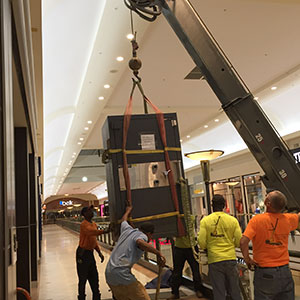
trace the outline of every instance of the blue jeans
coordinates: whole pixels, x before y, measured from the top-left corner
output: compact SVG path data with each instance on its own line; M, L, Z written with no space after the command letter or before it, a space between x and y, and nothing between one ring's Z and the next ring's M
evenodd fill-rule
M211 284L212 284L214 300L226 300L226 294L230 296L232 300L242 300L240 292L239 283L239 279L237 267L237 264L235 260L225 260L227 261L222 261L214 263L209 264L209 276Z
M294 283L291 272L288 265L284 265L284 266L268 268L256 267L254 274L254 296L255 300L295 300L294 287Z

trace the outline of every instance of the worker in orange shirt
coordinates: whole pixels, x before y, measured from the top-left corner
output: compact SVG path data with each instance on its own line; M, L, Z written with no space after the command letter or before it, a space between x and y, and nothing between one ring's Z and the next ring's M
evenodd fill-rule
M300 216L299 214L281 213L287 204L287 200L284 194L276 190L267 194L264 202L266 207L266 213L254 216L250 221L240 241L240 246L246 263L249 269L254 269L254 296L255 300L265 300L269 299L286 300L295 300L294 283L289 266L288 240L290 232L294 230L298 227ZM249 243L252 239L253 249L253 260L249 255Z
M101 295L99 289L99 284L98 273L94 256L93 252L95 249L98 253L102 262L104 261L104 257L101 251L97 242L97 236L110 231L98 230L96 222L92 222L93 215L93 206L90 207L84 207L81 212L81 215L84 216L84 220L80 226L80 234L79 245L76 252L76 257L78 280L79 278L78 287L78 300L86 300L85 290L86 282L88 279L93 295L93 300L101 300Z

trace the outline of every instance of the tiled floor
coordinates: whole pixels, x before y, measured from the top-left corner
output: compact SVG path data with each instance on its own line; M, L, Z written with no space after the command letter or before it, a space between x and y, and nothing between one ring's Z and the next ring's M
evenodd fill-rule
M39 269L39 281L37 287L32 288L32 300L73 300L77 299L77 277L75 261L75 251L78 244L78 235L70 232L56 225L46 225L43 229L42 254ZM102 250L106 260L101 265L100 260L97 260L98 272L99 272L100 290L102 295L102 299L111 299L111 294L105 281L104 272L108 258L110 253L105 250ZM144 284L150 281L158 275L138 265L133 268L133 272L138 279L140 281ZM181 298L192 300L198 299L193 292L183 288L183 292L188 296ZM87 286L87 300L91 299L91 292L89 286ZM169 290L162 290L162 295ZM149 289L149 294L156 292Z

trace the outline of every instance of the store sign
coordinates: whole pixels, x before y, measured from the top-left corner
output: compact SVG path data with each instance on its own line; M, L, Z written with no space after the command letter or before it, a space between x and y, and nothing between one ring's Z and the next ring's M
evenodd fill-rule
M67 201L59 201L59 204L62 206L68 206L73 205L73 201L71 200Z
M297 164L300 164L300 148L298 148L290 150L292 153L294 157Z

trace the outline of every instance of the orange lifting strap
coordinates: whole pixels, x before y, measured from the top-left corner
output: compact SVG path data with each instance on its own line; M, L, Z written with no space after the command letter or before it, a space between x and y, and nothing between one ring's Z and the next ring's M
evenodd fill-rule
M177 218L178 230L179 235L181 236L185 235L184 227L180 218L179 211L179 206L178 199L176 191L174 178L173 173L171 167L169 155L167 145L166 133L163 113L146 97L142 89L140 82L133 79L133 86L129 100L127 104L126 109L124 114L123 129L123 141L122 145L123 155L123 172L127 193L127 200L129 205L132 205L131 191L130 180L128 169L127 157L126 150L127 136L131 118L132 112L132 108L133 94L136 84L141 92L145 102L147 102L153 109L155 111L161 138L164 149L165 162L166 170L168 170L168 179L171 191L172 198L176 212L178 212Z
M24 288L17 287L17 294L18 292L22 294L26 297L26 300L31 300L31 296L30 295L27 291L28 290L22 289Z

